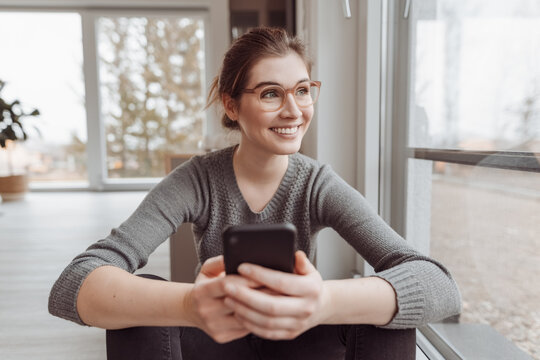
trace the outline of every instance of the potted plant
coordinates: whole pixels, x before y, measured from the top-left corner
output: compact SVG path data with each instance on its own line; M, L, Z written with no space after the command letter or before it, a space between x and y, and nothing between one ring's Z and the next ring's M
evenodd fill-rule
M22 173L16 173L14 164L13 151L17 142L26 140L28 135L26 130L23 125L22 118L29 116L38 116L40 112L36 109L30 112L25 112L18 100L9 103L3 98L1 93L6 83L0 79L0 151L4 151L7 159L7 174L0 174L0 195L4 201L15 200L22 198L28 189L28 181L26 171Z

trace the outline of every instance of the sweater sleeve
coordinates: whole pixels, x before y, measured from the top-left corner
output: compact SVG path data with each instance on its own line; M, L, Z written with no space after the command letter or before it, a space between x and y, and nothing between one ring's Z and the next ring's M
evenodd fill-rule
M79 290L83 282L92 271L101 266L110 265L118 267L132 273L145 265L151 253L174 232L184 222L193 222L197 220L200 214L205 214L204 208L208 202L205 193L200 184L198 168L192 159L172 172L151 190L130 217L118 227L113 229L107 237L91 245L86 251L75 257L65 269L52 287L49 298L49 312L54 315L84 325L77 312L77 298Z
M334 229L375 269L375 275L385 280L393 286L397 297L398 311L390 323L383 327L387 328L414 328L430 322L434 322L461 313L461 298L457 285L446 268L438 262L416 251L400 236L378 216L361 194L349 185L327 166L322 166L314 188L316 192L314 208L321 223Z

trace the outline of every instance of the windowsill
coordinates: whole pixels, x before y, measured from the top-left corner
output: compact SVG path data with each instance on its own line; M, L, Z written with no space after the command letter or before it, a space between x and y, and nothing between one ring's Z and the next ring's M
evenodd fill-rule
M451 359L478 359L501 360L511 359L516 360L529 360L532 358L490 326L486 324L442 323L437 323L422 327L417 341L418 345L430 360ZM436 348L436 352L432 351Z
M142 179L132 178L127 178L125 179L108 179L104 181L102 185L97 188L91 188L88 181L53 181L49 182L45 181L34 181L30 183L29 188L31 192L68 191L148 191L159 182L163 178L146 178Z
M58 191L89 191L89 183L86 181L69 181L61 182L54 181L49 182L45 181L34 181L29 184L29 190L33 192Z

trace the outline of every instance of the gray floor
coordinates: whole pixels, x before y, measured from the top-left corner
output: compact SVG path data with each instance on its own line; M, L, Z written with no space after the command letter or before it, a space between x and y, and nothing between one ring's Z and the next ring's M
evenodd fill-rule
M91 193L75 192L71 193L30 193L24 201L0 204L0 359L105 359L104 330L84 327L50 316L47 310L48 293L54 281L71 259L93 242L106 236L114 226L119 225L135 208L145 194L140 192ZM169 278L169 251L167 240L152 256L144 271Z

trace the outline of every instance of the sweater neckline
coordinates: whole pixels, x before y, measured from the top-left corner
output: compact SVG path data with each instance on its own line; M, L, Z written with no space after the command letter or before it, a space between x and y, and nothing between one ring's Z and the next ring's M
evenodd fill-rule
M293 179L296 165L294 156L288 155L288 165L285 173L281 180L280 184L271 199L266 205L262 211L256 212L251 209L241 192L235 174L233 164L233 156L237 145L229 148L227 161L226 162L226 173L230 180L231 184L233 184L232 189L232 195L236 203L245 211L262 219L265 218L275 210L289 192L289 189Z

